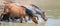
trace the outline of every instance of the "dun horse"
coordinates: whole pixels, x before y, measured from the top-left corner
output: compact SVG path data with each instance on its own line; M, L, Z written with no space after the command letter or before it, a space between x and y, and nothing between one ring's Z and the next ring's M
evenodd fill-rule
M4 12L1 14L5 15L6 14L10 14L8 15L14 19L14 17L19 17L21 20L21 24L23 20L23 17L26 21L26 18L24 18L28 15L31 16L33 22L37 24L38 24L38 22L35 17L34 15L30 15L26 13L27 8L26 10L25 8L21 6L17 6L11 3L8 3L5 5Z

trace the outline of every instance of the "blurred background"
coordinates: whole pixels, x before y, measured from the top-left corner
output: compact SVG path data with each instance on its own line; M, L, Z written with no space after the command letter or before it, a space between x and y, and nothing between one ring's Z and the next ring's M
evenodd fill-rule
M48 21L44 24L37 25L40 26L40 25L43 26L60 26L60 0L10 0L11 1L17 2L22 1L23 1L27 3L31 3L37 6L46 12L47 18L48 16ZM7 1L5 0L0 0L0 7L2 5L4 1ZM38 26L36 25L32 24L34 25L32 26ZM31 26L33 25L31 24L30 24ZM10 1L8 0L6 0L8 1ZM23 26L22 24L21 26ZM0 10L1 10L1 9L0 8ZM18 24L19 24L19 23L18 22ZM28 25L27 24L27 26L28 26Z

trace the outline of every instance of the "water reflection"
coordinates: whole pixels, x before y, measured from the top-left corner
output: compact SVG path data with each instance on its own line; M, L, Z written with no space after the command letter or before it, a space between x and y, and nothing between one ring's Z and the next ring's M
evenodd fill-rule
M45 26L45 22L42 22L38 24L30 23L19 23L7 22L3 22L0 26Z
M54 19L50 18L50 20L49 18L46 24L46 26L60 26L60 19Z
M20 23L16 21L14 22L10 22L2 21L2 24L0 25L5 26L45 26L46 22L40 17L42 16L39 16L39 21L38 19L39 24L36 24L32 22L32 20L27 22L21 23ZM20 20L19 19L19 21L20 21Z

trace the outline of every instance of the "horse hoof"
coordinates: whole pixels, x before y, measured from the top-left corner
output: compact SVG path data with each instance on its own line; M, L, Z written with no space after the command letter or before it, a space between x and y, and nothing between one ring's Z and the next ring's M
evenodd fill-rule
M1 24L1 23L0 22L0 24Z
M35 22L35 24L38 24L38 22Z
M27 22L27 20L24 21Z
M20 23L22 23L21 21Z
M47 21L47 19L44 19L44 21Z
M21 21L20 23L22 23Z
M43 21L48 21L46 19Z
M39 23L35 21L34 23L37 24Z

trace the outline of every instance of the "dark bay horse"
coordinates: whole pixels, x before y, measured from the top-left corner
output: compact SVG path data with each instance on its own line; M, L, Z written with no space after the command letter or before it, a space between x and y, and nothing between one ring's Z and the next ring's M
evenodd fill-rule
M25 17L28 15L31 16L33 22L37 24L38 24L38 22L35 17L34 15L30 15L26 13L27 8L26 10L25 8L21 6L17 6L11 3L9 3L5 5L4 12L1 14L5 15L3 14L10 14L8 15L14 19L14 17L20 17L21 21L22 24L23 18L26 19Z

